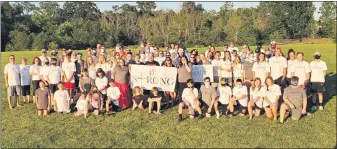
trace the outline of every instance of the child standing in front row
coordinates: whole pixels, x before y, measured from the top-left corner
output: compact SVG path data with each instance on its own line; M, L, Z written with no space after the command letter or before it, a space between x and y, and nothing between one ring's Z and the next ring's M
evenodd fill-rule
M76 105L77 111L75 114L75 116L79 116L83 114L85 119L87 117L88 109L88 100L86 98L86 93L83 92L79 98Z
M149 105L149 112L150 114L153 106L153 103L156 102L157 104L157 112L154 111L154 113L158 114L162 114L160 113L161 101L162 97L160 96L158 92L158 88L157 87L153 87L152 90L152 92L148 99Z
M64 83L58 83L58 89L55 93L54 95L54 99L53 99L55 103L54 104L54 111L57 111L59 113L70 113L70 98L69 94L67 90L65 90L65 88L63 84Z
M50 93L48 88L46 87L45 86L45 82L40 80L39 85L40 88L36 90L35 94L36 98L37 107L38 111L38 114L39 116L43 114L44 115L48 115L48 114L50 107Z

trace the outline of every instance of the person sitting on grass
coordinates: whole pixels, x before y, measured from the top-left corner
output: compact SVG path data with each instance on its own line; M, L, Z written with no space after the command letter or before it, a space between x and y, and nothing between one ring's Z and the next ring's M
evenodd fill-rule
M260 115L261 110L263 107L263 99L265 92L264 88L262 88L261 78L255 78L250 89L250 99L248 103L248 107L249 119L252 119L253 117L253 107L255 110L255 117L261 116Z
M221 106L222 115L227 115L228 111L228 106L230 99L232 95L232 90L229 86L229 83L226 82L226 78L224 77L222 78L221 79L221 86L218 87L217 90L218 103L215 103L215 107L217 107L214 109L218 109L218 105ZM221 115L217 116L217 118L221 117L219 116Z
M184 107L187 107L189 111L190 117L190 118L194 118L195 112L194 110L197 110L199 114L198 119L201 119L202 117L202 113L199 105L198 96L198 91L196 87L195 89L193 85L193 81L192 79L188 79L187 82L187 88L184 89L182 95L182 101L179 105L178 111L179 113L179 120L177 121L181 122L183 120L182 113Z
M119 104L119 100L121 95L121 93L118 87L116 85L115 87L115 82L112 78L109 82L110 87L107 89L107 93L106 108L106 115L109 115L110 113L109 106L111 102L112 104L112 106L113 112L117 112Z
M45 82L41 80L39 83L39 86L40 88L36 90L35 94L36 98L37 107L38 111L38 116L44 115L48 115L48 113L50 109L50 92L48 88L46 87Z
M100 112L103 108L103 99L101 94L98 90L97 86L93 86L87 97L87 101L89 101L90 105L90 110L93 111L94 115L99 115Z
M212 87L210 83L210 79L209 77L205 77L204 80L204 85L201 86L199 94L199 98L200 96L202 100L201 99L204 109L203 111L207 118L211 116L211 110L213 106L216 101L216 97L217 97L215 88Z
M270 77L267 77L265 81L266 85L264 88L265 92L264 103L263 103L267 117L271 119L273 118L275 122L277 119L277 111L280 95L281 97L281 90L279 85L275 84L273 78L269 76Z
M87 119L88 107L88 100L86 98L86 93L84 92L82 92L78 100L77 101L76 105L77 111L75 114L75 116L81 116L83 114L85 119L86 117Z
M133 91L133 95L132 99L133 103L133 107L132 110L133 110L137 109L135 108L144 109L143 104L144 97L145 97L140 87L139 86L135 86L137 87L134 87Z
M230 115L228 116L232 117L232 114L234 110L234 105L236 104L239 109L240 114L241 118L245 115L247 111L248 99L248 93L247 88L245 85L244 87L241 79L238 79L237 78L235 87L233 89L233 97L231 98L231 102L229 104L230 111Z
M291 79L291 85L284 90L284 94L283 97L284 101L280 108L280 120L281 121L277 122L283 124L286 111L290 109L292 118L294 120L299 120L302 114L306 114L307 102L307 96L305 90L298 85L298 80L300 79L296 76L293 76Z
M58 83L58 89L55 93L53 97L54 105L53 103L54 107L54 111L57 111L59 113L70 113L70 98L69 94L67 90L65 90L65 88L63 84L64 83Z
M156 102L157 104L157 111L158 112L152 111L157 114L161 114L160 112L161 102L162 98L160 94L159 96L158 88L157 87L153 87L151 91L151 93L148 99L149 105L149 113L150 115L153 105L153 103Z

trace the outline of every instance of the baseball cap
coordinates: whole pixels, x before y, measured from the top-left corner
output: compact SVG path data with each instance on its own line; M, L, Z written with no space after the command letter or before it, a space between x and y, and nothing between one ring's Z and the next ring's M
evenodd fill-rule
M320 52L319 53L318 51L314 53L314 57L316 55L320 56L321 55Z
M42 49L41 52L42 53L46 53L47 52L46 49Z

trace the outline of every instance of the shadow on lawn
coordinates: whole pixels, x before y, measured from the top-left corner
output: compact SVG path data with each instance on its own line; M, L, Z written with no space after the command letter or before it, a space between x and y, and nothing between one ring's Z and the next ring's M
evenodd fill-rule
M336 92L337 88L336 85L337 75L331 72L326 75L326 80L324 84L325 92L323 94L323 106L324 106L336 96ZM313 105L312 98L312 94L310 91L308 94L308 111ZM318 96L316 101L317 103L318 101ZM312 112L314 113L317 111Z

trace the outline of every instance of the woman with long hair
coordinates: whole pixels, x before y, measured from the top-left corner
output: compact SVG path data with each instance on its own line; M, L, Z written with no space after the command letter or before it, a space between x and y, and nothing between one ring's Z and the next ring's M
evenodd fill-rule
M275 84L273 78L269 76L265 80L266 87L265 85L264 88L265 92L263 106L264 106L267 117L271 119L273 118L275 122L277 119L278 112L277 114L278 103L281 95L281 90L279 85Z
M38 57L34 57L32 64L30 68L29 72L32 77L33 94L33 103L36 103L36 98L35 93L36 91L39 87L39 83L41 80L40 74L40 70L42 66L41 61Z
M265 92L264 88L262 88L261 81L261 79L259 78L255 78L250 89L250 99L248 103L248 107L249 119L252 119L253 117L253 107L255 110L255 117L261 116L260 115L261 110L263 107L263 100Z
M99 55L99 60L97 64L96 65L96 71L100 68L106 73L104 74L108 74L109 70L109 65L106 61L106 59L104 55L102 54Z
M288 51L287 62L287 73L286 77L287 85L289 86L291 83L291 71L290 69L292 68L293 64L297 62L296 56L294 55L296 55L294 50L293 49L289 49Z
M265 61L266 58L264 52L263 54L262 52L258 54L257 60L254 64L252 69L253 73L253 79L257 78L257 77L261 79L261 80L265 80L270 74L270 68L269 64ZM266 83L262 82L262 86L266 85L264 84Z
M234 80L241 79L243 80L243 63L242 65L241 60L239 56L237 56L234 58L233 65L233 70Z
M91 79L95 79L96 77L96 64L94 62L93 58L90 56L86 58L86 63L85 67L88 71L89 76Z
M124 60L120 59L112 72L112 79L116 80L115 81L115 85L120 89L121 94L119 102L119 108L124 109L126 109L130 107L131 106L131 102L129 92L129 83L128 85L129 79L129 69L125 64Z
M232 72L233 72L232 64L231 55L229 51L226 51L225 54L224 58L221 64L221 74L222 78L225 78L225 80L229 85L231 88L233 85L233 76Z
M167 108L173 107L175 98L176 98L176 92L165 91L164 94L166 98L167 100L168 98L168 103L166 107L165 106L165 110ZM171 58L167 57L165 60L165 62L163 66L166 67L175 67ZM176 87L177 89L177 84Z
M178 71L178 78L179 92L178 96L179 98L179 102L183 101L182 100L182 95L183 91L187 86L187 80L192 78L191 74L192 70L192 66L191 63L189 63L186 56L182 56L184 57L181 57L179 67L177 71Z
M198 63L198 65L206 65L210 64L210 60L209 62L205 55L206 54L202 53L199 55L199 59L200 59Z

